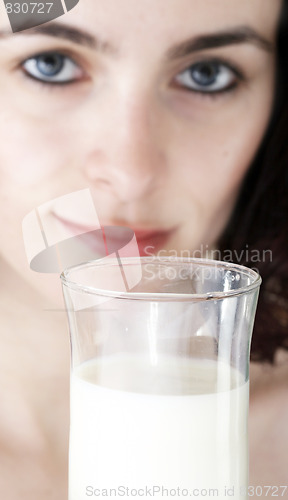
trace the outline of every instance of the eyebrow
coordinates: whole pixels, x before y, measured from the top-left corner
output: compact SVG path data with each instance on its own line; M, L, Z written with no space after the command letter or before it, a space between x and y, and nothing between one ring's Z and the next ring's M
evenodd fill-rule
M268 40L251 28L246 26L241 26L225 31L218 32L210 34L205 34L185 41L176 46L169 49L166 55L166 59L171 60L184 57L194 52L199 51L232 45L248 43L252 44L268 52L273 52L274 44Z
M67 40L71 42L91 48L103 52L112 52L117 51L109 43L105 41L95 37L87 32L82 30L65 24L54 22L50 22L22 31L13 34L10 30L4 30L0 31L0 39L5 38L9 36L15 36L23 35L27 36L32 35L44 35Z
M255 31L253 28L246 26L241 26L229 30L206 34L188 39L170 48L167 52L165 58L167 60L179 59L188 55L194 52L221 47L247 43L252 44L265 51L269 52L273 52L274 48L274 44ZM114 56L118 51L116 47L114 47L107 41L97 38L85 31L65 24L54 22L44 24L34 27L27 30L16 33L6 30L0 31L0 39L10 36L39 34L67 40L77 44L86 46L101 52L109 53Z

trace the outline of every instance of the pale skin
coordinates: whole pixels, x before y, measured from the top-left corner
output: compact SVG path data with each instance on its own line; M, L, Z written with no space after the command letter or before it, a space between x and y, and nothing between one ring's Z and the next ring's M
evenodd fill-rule
M34 274L27 264L22 241L21 224L25 215L42 203L79 189L90 188L102 223L127 226L141 230L166 231L160 247L168 251L196 250L202 245L214 248L230 216L242 181L259 147L271 116L275 84L275 36L281 5L279 0L130 0L81 0L77 8L57 20L59 27L67 26L85 32L86 38L78 37L78 42L67 39L67 32L56 38L51 32L0 36L0 173L1 227L5 229L1 239L1 275L4 285L1 290L1 405L0 432L1 496L6 499L61 500L67 497L67 477L69 346L65 314L55 311L55 296L59 291L59 277ZM288 403L287 362L275 367L252 365L250 428L251 453L250 484L279 486L287 483ZM56 74L63 84L57 85L51 77L45 79L35 62L35 57L44 52L65 55L65 66ZM208 77L215 72L215 81L205 85L197 80L197 64L204 61L208 66ZM224 37L217 47L211 45L211 35L229 33L235 37L231 43ZM0 2L0 30L10 30L6 14Z

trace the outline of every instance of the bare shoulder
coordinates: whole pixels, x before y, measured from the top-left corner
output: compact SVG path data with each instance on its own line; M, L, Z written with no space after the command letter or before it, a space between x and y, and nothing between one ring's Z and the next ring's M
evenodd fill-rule
M63 408L55 408L54 412L57 420L57 425L50 419L46 421L43 417L42 410L36 405L32 405L26 395L21 393L18 386L15 384L3 393L0 415L0 497L6 500L40 500L62 500L67 497L68 472L67 474L68 458L67 440L68 419L64 418Z
M251 363L250 372L250 403L253 404L262 396L262 397L269 392L271 397L272 393L276 395L280 391L288 389L288 351L279 350L276 357L274 366L268 363Z
M23 500L62 500L68 497L67 488L68 480L67 476L66 465L59 467L59 464L55 465L47 453L34 453L24 448L15 450L8 447L1 448L0 453L0 463L1 473L0 484L1 498L5 498L5 500L17 500L20 498Z
M250 444L250 484L277 486L288 484L287 468L288 456L288 353L282 351L278 353L275 365L251 365L251 383L250 406L249 424Z

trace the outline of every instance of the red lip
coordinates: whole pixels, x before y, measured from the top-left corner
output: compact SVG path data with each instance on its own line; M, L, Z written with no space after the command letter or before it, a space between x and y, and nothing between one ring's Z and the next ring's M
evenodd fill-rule
M123 234L125 231L125 227L132 230L135 234L139 250L140 256L146 256L154 254L162 248L164 248L168 240L175 231L175 228L164 230L156 228L143 229L141 228L135 228L128 226L121 225L123 228ZM87 233L86 243L96 252L100 252L100 247L102 250L102 237L100 242L100 231L97 239L93 235L93 231L100 228L93 227L88 224L84 226L65 219L56 214L55 216L58 220L71 231L71 235L76 235L82 233ZM119 231L111 236L109 234L109 240L114 245L118 245L119 249L125 245L125 234L122 238L121 229L119 226ZM111 224L106 223L101 225L104 234L104 228L115 226L115 224L109 223Z

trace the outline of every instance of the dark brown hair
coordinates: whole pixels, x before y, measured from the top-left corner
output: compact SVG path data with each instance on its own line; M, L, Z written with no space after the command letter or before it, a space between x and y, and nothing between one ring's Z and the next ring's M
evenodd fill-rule
M236 207L226 230L219 243L221 253L231 249L231 254L242 256L240 263L249 267L257 268L263 279L260 293L252 342L251 359L255 361L274 361L276 351L280 348L288 349L288 0L284 0L277 38L278 60L277 81L274 110L269 127L260 149L244 181ZM267 253L269 249L270 260L264 258ZM256 250L260 259L255 263Z

